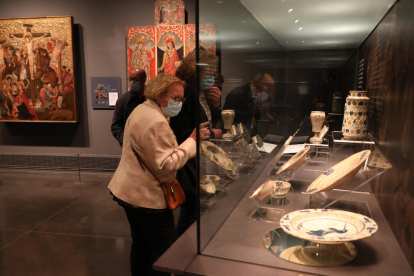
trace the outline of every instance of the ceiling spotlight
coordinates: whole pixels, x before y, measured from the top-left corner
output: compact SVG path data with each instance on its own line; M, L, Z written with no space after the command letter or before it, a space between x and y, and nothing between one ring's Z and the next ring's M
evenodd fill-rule
M302 41L302 43L305 43L305 41Z
M299 30L302 30L302 27L300 27Z
M299 21L300 20L296 20L295 23L298 23Z
M247 23L247 21L242 21L242 23Z
M285 43L290 43L288 41Z
M222 4L224 2L222 1L217 1L218 4Z
M291 9L287 12L291 13L293 10L294 9Z
M259 44L259 42L256 43Z

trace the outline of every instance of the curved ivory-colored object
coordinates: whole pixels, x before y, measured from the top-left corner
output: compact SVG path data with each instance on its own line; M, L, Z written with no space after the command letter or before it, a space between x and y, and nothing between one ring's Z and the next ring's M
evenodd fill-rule
M312 111L310 117L312 125L312 130L315 134L311 139L310 137L310 142L313 144L321 144L323 140L319 137L319 133L321 132L323 123L325 119L325 112L323 111Z
M231 132L230 130L232 126L234 118L235 118L235 111L233 110L223 110L221 114L223 122L224 122L224 129L226 129L226 133L223 135L223 139L227 140L231 140L234 136Z

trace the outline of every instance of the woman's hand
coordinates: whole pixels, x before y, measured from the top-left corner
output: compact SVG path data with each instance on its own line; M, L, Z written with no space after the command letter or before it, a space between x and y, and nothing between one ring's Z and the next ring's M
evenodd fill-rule
M222 135L222 131L221 129L217 129L213 128L212 131L213 131L215 135L215 139L220 139Z
M207 128L205 127L209 125L209 122L204 122L199 125L200 141L203 141L209 138L210 136L210 130ZM190 138L194 138L192 139L196 140L196 127L191 134L190 137Z
M205 94L208 101L209 101L213 108L217 108L220 107L221 93L220 89L216 88L218 87L213 87L206 91Z

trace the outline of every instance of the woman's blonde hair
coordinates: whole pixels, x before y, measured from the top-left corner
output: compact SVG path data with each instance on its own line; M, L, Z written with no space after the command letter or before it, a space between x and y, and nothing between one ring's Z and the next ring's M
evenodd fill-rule
M186 82L188 86L194 89L195 88L196 72L196 55L195 50L188 54L184 59L183 57L182 63L177 70L175 75L182 80ZM208 53L204 50L199 50L199 63L205 65L200 67L200 74L202 74L206 67L217 67L219 62L219 58L214 54Z
M148 82L144 94L148 100L149 99L155 101L157 97L162 97L166 95L170 86L176 83L180 84L185 88L186 83L173 75L161 73L149 81Z

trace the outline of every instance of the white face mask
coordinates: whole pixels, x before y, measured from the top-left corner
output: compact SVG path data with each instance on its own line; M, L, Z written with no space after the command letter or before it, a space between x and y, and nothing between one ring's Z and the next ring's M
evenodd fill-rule
M162 111L165 116L168 117L174 117L178 115L182 108L182 102L177 102L169 100L168 101L168 106L166 107L161 106Z
M263 102L265 101L269 98L269 94L264 92L262 92L258 94L258 97L262 103Z

